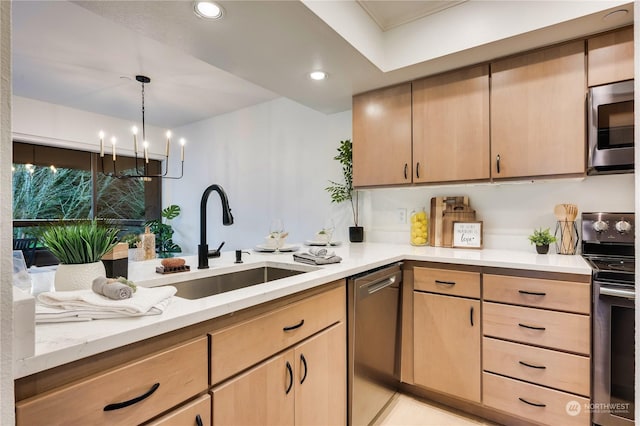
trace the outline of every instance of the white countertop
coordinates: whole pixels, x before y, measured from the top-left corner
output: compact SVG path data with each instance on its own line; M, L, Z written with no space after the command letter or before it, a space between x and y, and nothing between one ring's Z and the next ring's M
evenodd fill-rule
M342 263L323 266L310 272L196 300L189 300L174 296L164 314L134 318L99 320L80 322L37 324L35 330L35 354L31 357L14 361L14 378L22 377L86 357L256 305L398 261L405 260L425 261L587 275L591 275L591 269L580 255L537 255L532 247L531 252L487 249L480 250L456 249L375 243L345 244L331 249L343 258ZM223 252L221 257L209 259L210 269L198 270L196 256L183 256L192 271L165 275L156 274L155 267L160 265L160 259L141 262L130 262L128 275L136 284L150 287L169 284L262 266L295 265L299 268L311 266L294 262L291 253L243 253L243 264L234 264L235 256L233 252Z

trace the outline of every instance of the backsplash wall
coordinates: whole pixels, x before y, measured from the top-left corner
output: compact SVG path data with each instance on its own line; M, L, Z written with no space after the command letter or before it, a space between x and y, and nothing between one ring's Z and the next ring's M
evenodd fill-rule
M553 234L556 224L553 208L558 203L575 203L579 209L578 219L584 211L605 211L634 212L634 174L617 175L589 176L583 179L558 179L546 181L474 184L362 190L362 219L366 232L365 237L367 241L382 242L409 243L408 224L399 223L400 209L406 209L407 222L412 209L424 207L428 213L431 196L468 196L477 219L483 221L484 237L484 248L535 250L526 238L536 227L550 228Z

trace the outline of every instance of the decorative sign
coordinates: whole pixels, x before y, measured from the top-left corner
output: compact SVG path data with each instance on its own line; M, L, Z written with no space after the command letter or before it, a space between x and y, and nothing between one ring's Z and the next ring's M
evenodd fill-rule
M453 235L452 248L482 248L482 229L483 221L476 221L474 222L453 222Z

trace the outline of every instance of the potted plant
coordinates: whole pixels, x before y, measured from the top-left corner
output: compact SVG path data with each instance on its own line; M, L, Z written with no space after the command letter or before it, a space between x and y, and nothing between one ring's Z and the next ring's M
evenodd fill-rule
M146 222L145 226L149 227L151 233L155 234L156 250L158 257L163 258L171 257L173 253L180 253L182 248L171 240L174 233L173 227L166 222L173 219L179 215L181 210L179 206L174 204L169 206L162 210L161 217L165 219L165 223L160 219L156 219Z
M549 228L545 229L539 228L532 233L528 238L530 242L536 246L536 251L540 254L547 254L549 250L549 244L556 242L556 237L550 233Z
M60 262L55 274L54 282L56 291L73 290L91 288L91 284L94 278L107 275L101 258L117 244L118 229L95 219L90 221L84 221L51 225L44 230L41 237L41 241Z
M344 179L344 183L330 181L331 185L324 189L330 193L332 203L338 203L350 201L354 225L349 228L349 237L351 242L362 242L364 237L363 228L358 225L358 191L353 189L352 178L353 171L352 160L352 143L350 139L341 141L337 149L338 153L334 158L341 164Z

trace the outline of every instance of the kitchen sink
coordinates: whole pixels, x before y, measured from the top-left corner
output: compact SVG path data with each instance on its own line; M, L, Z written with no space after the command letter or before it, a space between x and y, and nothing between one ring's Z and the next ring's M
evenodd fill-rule
M255 268L187 281L172 284L177 290L176 296L188 299L198 299L272 281L293 276L318 269L313 267L306 267L300 266L295 269L272 266L262 266Z

